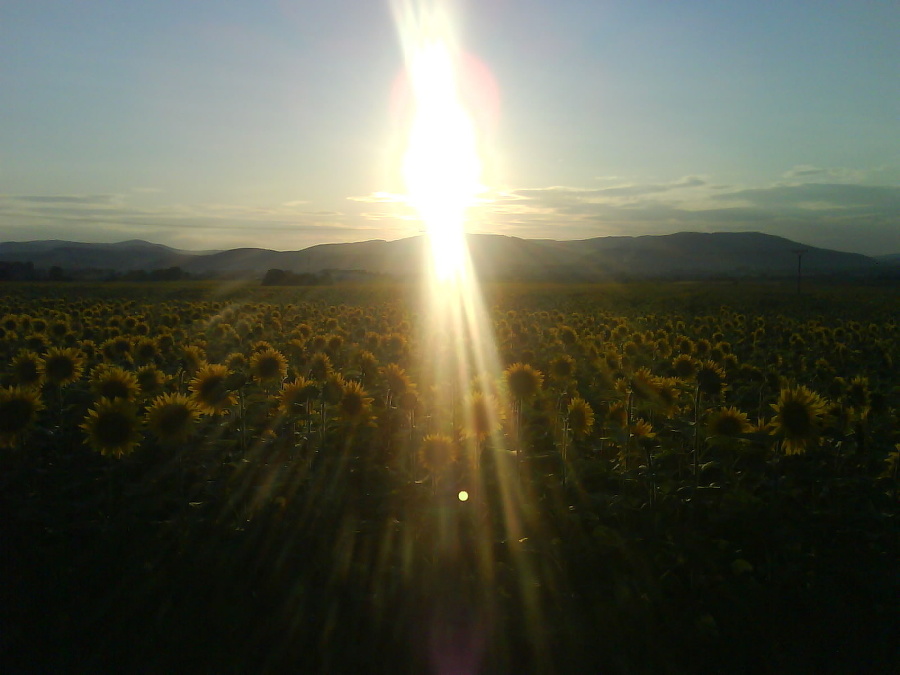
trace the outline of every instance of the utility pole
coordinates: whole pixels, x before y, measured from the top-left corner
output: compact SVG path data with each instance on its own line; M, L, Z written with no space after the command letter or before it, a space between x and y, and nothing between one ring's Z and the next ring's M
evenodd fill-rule
M795 249L791 251L797 256L797 294L799 295L801 292L801 283L802 261L802 255L808 251L805 249Z

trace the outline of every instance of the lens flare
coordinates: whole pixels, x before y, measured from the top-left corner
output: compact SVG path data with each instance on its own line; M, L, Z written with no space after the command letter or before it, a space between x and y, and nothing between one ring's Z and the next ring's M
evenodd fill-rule
M534 509L528 510L515 448L508 446L504 422L509 404L497 383L502 371L493 335L493 324L486 310L469 255L465 233L468 212L480 191L481 167L475 118L467 106L471 101L449 10L450 2L394 0L393 7L404 52L414 109L402 166L408 201L424 223L429 250L420 336L420 387L433 399L425 433L441 434L459 444L460 460L453 469L467 488L456 492L456 508L441 506L440 480L431 479L435 505L426 527L430 542L421 554L427 565L409 567L408 580L415 588L428 588L433 601L428 626L434 672L477 672L486 634L501 627L495 581L499 554L514 572L526 624L536 656L545 652L534 561L518 543L539 525ZM486 389L473 392L471 383L477 380Z
M459 56L453 46L449 21L438 12L425 14L413 12L408 8L402 14L402 35L415 111L403 164L403 175L406 183L408 203L416 209L424 223L430 244L433 273L440 281L449 281L465 274L468 260L464 226L467 209L473 204L480 189L481 163L479 157L474 123L462 100L458 71Z

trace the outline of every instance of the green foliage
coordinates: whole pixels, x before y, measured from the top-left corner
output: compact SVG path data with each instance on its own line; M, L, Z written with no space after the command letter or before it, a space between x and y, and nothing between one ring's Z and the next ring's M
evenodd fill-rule
M28 404L29 418L11 414L1 453L5 587L1 664L10 672L425 672L448 669L447 654L467 654L478 672L891 672L900 666L896 563L900 556L897 492L900 394L893 368L900 353L897 296L892 288L810 288L802 299L773 286L650 284L591 286L495 285L484 288L503 370L456 388L436 380L422 359L417 288L400 286L222 287L211 284L69 284L23 285L0 290L0 388ZM106 371L141 387L129 387L122 452L109 452L96 421L106 411L95 382ZM72 359L71 377L41 378L48 354ZM787 400L810 412L815 434L790 422ZM167 422L162 403L181 416Z

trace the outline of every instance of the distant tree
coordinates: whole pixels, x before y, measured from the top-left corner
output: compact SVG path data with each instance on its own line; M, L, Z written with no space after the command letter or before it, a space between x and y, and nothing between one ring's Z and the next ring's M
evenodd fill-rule
M269 286L286 285L285 280L288 273L281 269L269 269L266 273L262 281L262 286Z

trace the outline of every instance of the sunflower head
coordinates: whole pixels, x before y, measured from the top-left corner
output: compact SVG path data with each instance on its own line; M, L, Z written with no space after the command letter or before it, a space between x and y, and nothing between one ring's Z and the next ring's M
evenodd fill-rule
M438 434L429 434L424 437L418 453L419 459L424 468L432 472L441 470L454 463L458 458L458 449L449 436Z
M147 365L138 369L135 374L139 386L143 395L151 395L159 392L165 384L165 376L159 369L152 365Z
M778 401L772 407L776 413L770 424L771 434L782 437L782 447L787 455L803 453L813 443L820 433L821 422L826 410L826 403L824 399L806 387L801 385L787 387L781 390Z
M560 381L568 380L574 376L576 366L575 359L571 356L567 354L562 354L555 358L550 364L550 373L553 378Z
M607 414L607 419L611 424L620 428L625 428L628 422L628 412L626 404L621 401L617 401L610 405Z
M577 397L572 399L568 405L567 412L568 427L576 438L584 437L590 433L594 424L594 413L589 403L580 397Z
M483 441L495 431L500 428L500 414L498 402L493 396L487 396L480 392L475 392L469 398L467 409L465 435L478 441Z
M281 352L273 348L270 347L253 352L249 364L251 375L262 384L278 384L284 379L287 373L287 359Z
M303 377L298 377L292 381L284 384L281 391L279 399L279 407L282 413L289 415L296 415L305 413L307 409L308 404L319 395L319 390L316 383Z
M318 351L311 358L309 364L309 373L310 377L318 382L324 382L333 371L331 360L325 353Z
M509 391L513 398L520 401L529 399L536 395L543 383L543 374L538 370L526 363L519 362L511 365L506 369L504 374Z
M753 430L753 426L750 422L746 414L734 407L723 407L710 415L707 424L707 428L710 435L714 437L727 438L732 438L749 432Z
M196 422L199 417L199 410L193 399L183 394L177 393L159 395L149 406L145 414L145 421L148 429L158 440L165 444L173 444L185 442L191 436Z
M44 358L41 367L43 378L46 382L55 386L63 386L77 381L83 372L84 356L79 350L72 348L50 348Z
M0 388L0 447L10 447L16 444L23 434L35 421L38 413L43 407L38 391L32 388L14 387Z
M12 373L16 382L21 386L26 387L34 387L39 386L42 382L43 375L42 360L35 352L28 350L21 350L12 361Z
M95 368L91 374L91 386L96 395L101 398L116 399L135 400L140 392L140 385L135 374L120 367L101 364Z
M717 364L711 360L707 360L699 365L696 374L696 379L698 391L706 396L717 396L722 393L725 388L725 371Z
M87 434L86 443L105 456L121 457L132 452L140 440L140 423L133 404L123 399L112 400L101 398L89 412L80 426Z
M192 392L192 397L201 412L214 415L220 413L235 403L234 397L226 387L226 381L229 373L226 366L219 364L206 364L198 370L189 387Z
M368 421L371 417L371 404L373 399L367 396L361 385L358 382L353 381L345 383L342 395L338 405L339 414L346 421L356 424Z
M133 351L134 360L138 363L144 364L154 362L159 355L159 349L156 340L148 337L142 337L135 343Z
M337 373L333 373L327 377L322 385L321 390L322 396L325 402L332 405L339 403L341 401L345 388L348 384L341 375Z
M381 369L381 373L388 390L392 396L400 396L410 387L411 383L409 377L401 367L395 363L389 363Z
M695 375L696 371L696 364L693 358L688 354L682 353L673 360L672 364L675 375L680 378L689 379Z

